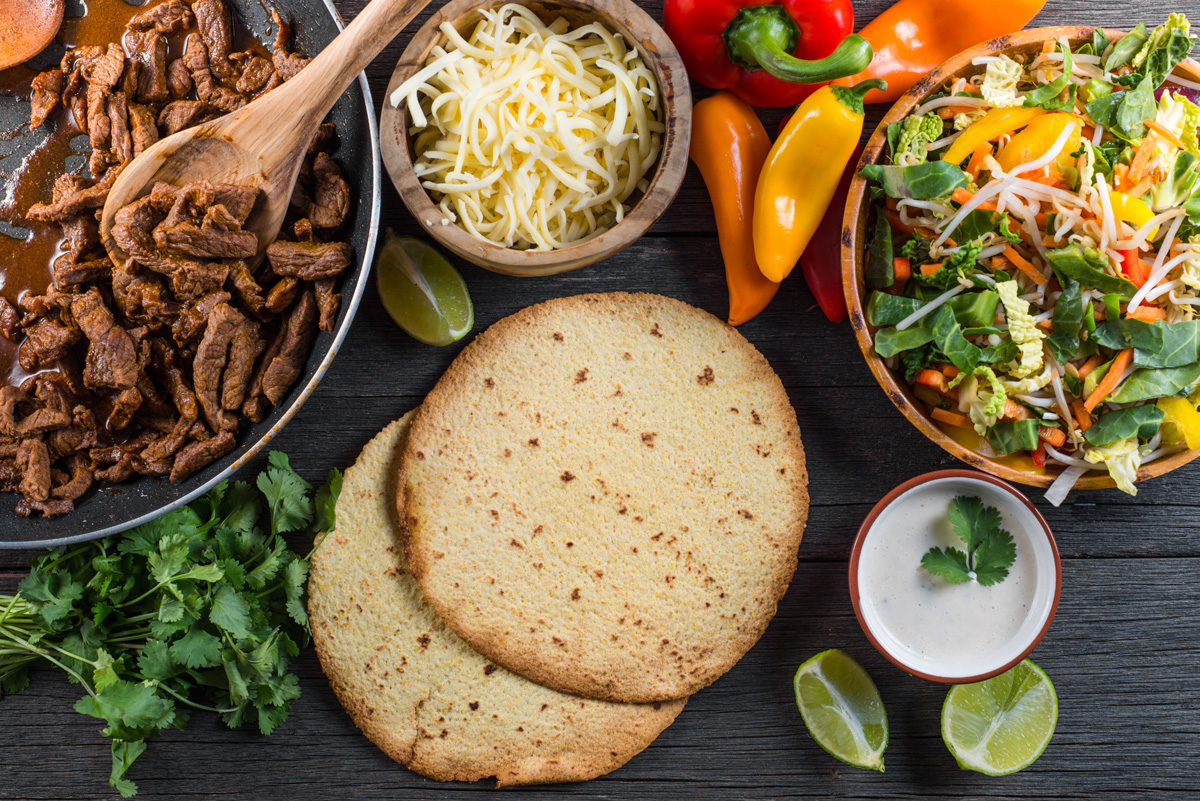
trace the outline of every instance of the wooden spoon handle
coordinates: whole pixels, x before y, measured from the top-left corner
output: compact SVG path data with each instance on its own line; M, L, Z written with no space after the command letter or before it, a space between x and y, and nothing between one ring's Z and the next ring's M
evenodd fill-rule
M272 93L286 95L289 99L294 114L318 122L327 114L344 90L384 47L392 41L415 16L428 4L431 0L372 0L366 8L323 50L296 76Z

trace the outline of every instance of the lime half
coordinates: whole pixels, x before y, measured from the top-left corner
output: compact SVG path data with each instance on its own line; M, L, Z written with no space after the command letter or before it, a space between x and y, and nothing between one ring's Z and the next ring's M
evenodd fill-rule
M797 704L808 730L818 744L834 757L856 767L884 771L883 754L888 742L888 729L886 712L878 690L866 671L852 658L842 650L832 649L818 654L801 665L795 674L794 685Z
M416 340L427 344L441 346L456 342L473 328L473 306L465 283L455 268L431 245L415 238L398 236L389 228L379 255L376 271L378 290L384 307L395 322Z
M1029 766L1043 753L1055 730L1058 708L1055 690L1048 676L1033 661L1025 660L1008 671L983 682L954 686L947 695L942 711L942 733L944 741L961 768L995 776L1012 774Z

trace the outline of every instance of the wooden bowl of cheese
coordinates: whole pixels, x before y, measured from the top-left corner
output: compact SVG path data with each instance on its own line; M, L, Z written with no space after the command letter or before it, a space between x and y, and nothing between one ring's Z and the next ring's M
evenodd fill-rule
M687 76L675 47L660 26L632 0L542 0L520 4L474 0L454 0L435 13L415 35L398 62L385 96L380 126L381 153L393 183L412 215L430 235L461 257L492 271L519 276L549 275L583 267L621 251L646 233L674 200L686 172L691 120L691 99Z

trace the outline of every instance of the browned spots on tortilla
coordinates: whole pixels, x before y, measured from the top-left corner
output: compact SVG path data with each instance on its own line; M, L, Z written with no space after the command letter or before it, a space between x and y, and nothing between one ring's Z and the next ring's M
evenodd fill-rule
M553 332L553 339L558 342L563 342L564 338L563 334L559 332Z
M490 388L495 388L495 382L492 377L487 377L484 381L485 387Z
M575 383L578 384L587 381L589 371L587 367L582 369L578 370L575 376Z
M647 447L654 448L654 441L657 435L656 432L648 432L650 431L641 433L641 440Z
M660 338L664 337L658 323L655 323L649 333L653 336Z
M532 447L539 447L539 438L531 438L527 443Z
M565 483L569 483L575 479L575 475L569 471L564 471L560 477L561 481Z
M431 638L428 633L424 633L417 637L417 642L420 647L422 651L426 650L431 642Z
M706 366L701 374L697 376L697 383L702 386L706 386L710 385L714 382L715 378L714 372L711 366Z
M570 596L572 601L578 601L581 597L581 590L578 588L574 588Z
M480 705L479 701L473 701L468 704L471 711L477 711Z

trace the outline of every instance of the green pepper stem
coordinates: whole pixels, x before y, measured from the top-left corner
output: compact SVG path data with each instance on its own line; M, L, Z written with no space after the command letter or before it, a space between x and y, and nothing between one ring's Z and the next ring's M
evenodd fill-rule
M881 91L886 90L888 85L884 79L874 78L862 82L850 87L835 86L831 87L837 100L849 110L860 115L865 115L864 98L869 91L877 89Z
M868 66L873 56L872 48L864 38L856 34L846 37L829 56L818 60L803 60L791 55L798 43L800 32L797 25L780 5L762 5L741 9L725 30L723 36L729 56L736 63L750 71L761 69L782 81L801 84L821 83L856 74Z

